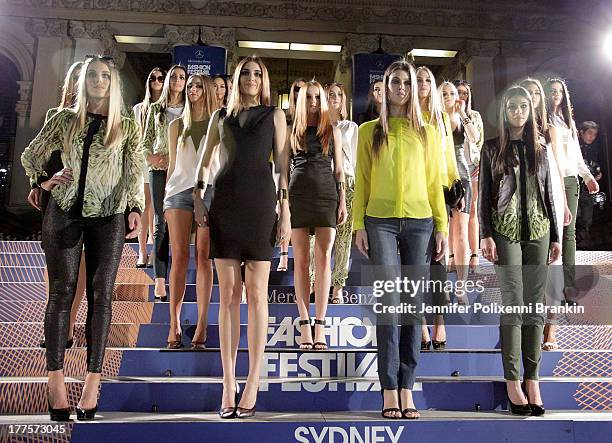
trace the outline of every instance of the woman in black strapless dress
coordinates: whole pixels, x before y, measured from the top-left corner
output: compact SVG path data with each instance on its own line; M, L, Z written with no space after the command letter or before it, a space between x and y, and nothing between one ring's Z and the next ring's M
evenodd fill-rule
M206 149L201 162L203 182L198 182L194 199L197 223L202 224L208 219L210 225L211 251L219 281L220 296L219 327L220 346L223 371L223 394L220 413L221 418L246 418L254 415L268 324L267 290L273 246L277 237L282 240L290 238L290 217L287 196L287 173L289 156L285 146L286 122L283 111L270 106L269 78L264 63L257 57L247 57L239 63L234 74L234 89L229 97L227 110L223 109L213 114L206 141ZM245 262L245 282L248 295L248 322L249 374L239 404L236 400L239 389L234 376L240 332L240 306L242 282L240 268L241 261ZM208 177L208 172L217 144L221 166L215 180L215 192L208 217L202 200ZM276 217L276 191L269 161L273 151L279 177L280 218L278 224L278 235L275 229Z
M331 282L331 252L335 237L336 224L342 224L346 218L346 213L341 131L332 125L325 94L321 85L317 81L306 82L299 92L289 143L293 153L293 166L289 188L289 197L291 213L292 240L294 256L294 282L296 293L296 300L300 317L301 338L300 349L327 350L324 325ZM313 344L309 307L310 302L309 263L310 259L309 246L309 234L315 234L315 335ZM332 171L332 157L334 166Z

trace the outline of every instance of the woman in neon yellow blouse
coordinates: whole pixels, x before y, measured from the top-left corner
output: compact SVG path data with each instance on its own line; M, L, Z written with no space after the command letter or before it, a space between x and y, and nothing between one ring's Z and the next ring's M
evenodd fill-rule
M431 259L438 260L444 255L447 244L448 225L440 169L442 149L434 128L424 122L418 100L416 74L413 66L405 60L393 62L386 70L383 81L383 97L380 118L363 124L359 129L354 206L354 230L356 234L356 246L377 268L383 280L394 280L402 275L398 265L406 266L410 279L425 277ZM412 315L402 315L402 325L399 329L397 315L377 312L378 369L383 395L383 418L419 418L411 396L420 349L422 315L418 312ZM394 292L381 296L382 308L394 307L401 302L412 302L419 306L420 294L400 294ZM435 228L436 256L431 258L430 240Z

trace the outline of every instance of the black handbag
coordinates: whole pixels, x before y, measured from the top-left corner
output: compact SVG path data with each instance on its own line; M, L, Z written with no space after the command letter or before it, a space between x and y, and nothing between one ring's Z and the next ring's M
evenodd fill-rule
M446 204L450 206L450 208L457 208L461 200L465 195L465 190L462 184L461 180L455 180L450 188L444 187L444 192L445 200Z

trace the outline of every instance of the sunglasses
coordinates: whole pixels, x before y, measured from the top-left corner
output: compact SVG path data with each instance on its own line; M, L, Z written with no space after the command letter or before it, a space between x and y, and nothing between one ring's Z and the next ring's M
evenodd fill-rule
M157 81L158 82L163 83L164 79L164 76L162 75L157 76L151 75L149 78L149 82L153 82Z

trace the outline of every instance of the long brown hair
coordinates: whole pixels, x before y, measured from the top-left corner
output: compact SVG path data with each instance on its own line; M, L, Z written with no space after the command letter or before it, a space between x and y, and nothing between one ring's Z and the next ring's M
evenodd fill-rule
M253 62L259 65L262 75L261 88L259 92L259 103L266 106L270 106L270 81L268 71L263 61L260 57L254 55L243 58L238 64L233 75L233 84L232 91L227 102L227 114L230 115L237 116L244 108L242 96L240 89L240 78L242 70L247 63Z
M408 122L409 127L415 131L420 137L422 141L425 141L426 135L424 129L425 124L422 115L418 99L418 90L414 66L405 59L401 59L392 63L385 71L383 81L383 91L380 117L376 124L373 135L373 139L372 152L376 158L385 144L387 144L389 129L389 114L388 95L387 91L391 74L399 70L403 70L409 74L411 84L410 89L410 96L405 107L403 116Z
M573 108L571 103L569 91L565 81L560 78L549 78L545 83L547 90L551 87L553 83L558 83L562 85L563 94L563 98L560 105L563 119L572 132L575 138L578 135L573 117ZM551 123L553 118L552 97L550 93L547 96L547 102L549 118L549 123Z
M214 111L218 109L218 104L213 81L208 76L201 74L192 74L186 82L185 90L185 94L188 95L189 86L193 79L198 79L202 82L203 90L203 94L199 101L201 101L204 112L204 119L209 119ZM186 102L181 117L183 129L178 141L178 146L180 150L184 145L184 142L191 127L192 121L192 109L193 105L187 96ZM198 150L198 145L194 147Z
M290 139L291 146L294 154L301 150L306 150L305 141L308 114L307 95L309 87L314 87L318 89L320 100L320 106L317 130L317 135L321 142L323 154L328 155L331 142L333 141L333 127L325 92L322 86L319 82L313 80L306 83L300 90L296 104L296 111L291 132Z
M339 117L338 121L339 120L346 120L348 115L346 103L348 98L343 84L337 82L333 82L325 84L324 88L326 95L326 99L330 92L331 88L335 86L335 87L339 88L342 94L342 98L340 108L338 113Z
M536 118L536 120L539 133L544 136L546 141L549 141L549 129L548 116L546 106L546 97L543 86L540 81L534 78L528 77L521 81L519 85L528 90L528 86L532 85L536 86L539 91L540 95L540 102L538 106L534 107Z
M165 112L170 98L170 81L171 77L175 71L179 69L184 71L186 82L188 75L187 70L184 66L180 65L173 65L168 71L165 78L163 87L162 92L159 99L154 104L161 104L161 109L158 115L160 122L166 118ZM185 105L186 99L185 88L181 92L181 102Z
M145 95L143 100L140 105L140 116L138 124L140 131L144 131L148 111L151 104L151 95L152 97L150 82L151 77L154 72L161 72L165 79L167 73L165 70L159 67L154 67L149 73L145 81Z
M495 174L500 176L508 173L510 168L514 167L519 163L513 152L512 147L510 133L510 126L507 117L507 105L509 100L516 96L526 98L529 104L529 115L524 127L523 137L526 147L526 154L529 174L536 174L538 166L543 159L543 148L539 141L539 136L533 104L529 93L523 86L513 86L506 90L501 101L499 113L498 129L499 137L499 153L495 162Z
M292 84L289 93L289 106L287 114L290 120L292 121L295 115L297 97L294 93L294 88L298 87L299 83L306 84L306 80L302 78L297 78Z

